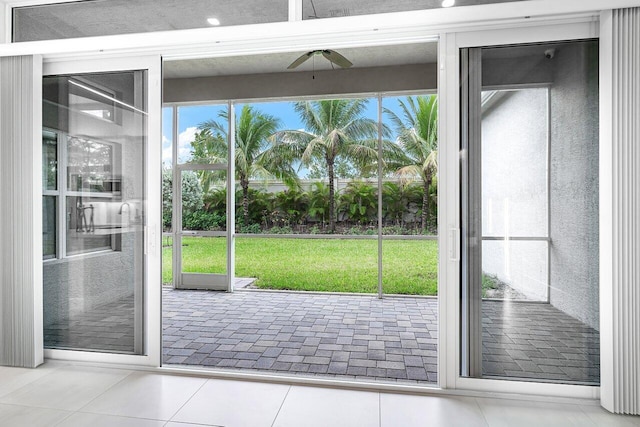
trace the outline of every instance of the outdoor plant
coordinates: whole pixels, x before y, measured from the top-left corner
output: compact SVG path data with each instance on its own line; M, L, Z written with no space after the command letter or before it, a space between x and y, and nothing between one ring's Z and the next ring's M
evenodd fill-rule
M326 221L329 211L330 204L329 202L330 194L328 185L322 182L316 182L312 184L312 188L309 194L309 208L308 213L310 217L320 221L324 228Z
M304 165L321 164L326 168L329 190L329 229L332 234L336 230L335 177L335 164L341 159L348 159L359 165L371 164L377 161L377 135L378 129L377 122L363 116L367 103L367 99L340 99L336 100L327 100L299 102L295 104L295 110L299 115L306 130L290 130L279 132L274 137L284 145L290 147L292 152L296 153Z
M201 185L197 175L191 171L187 171L182 174L182 188L183 214L194 212L202 208L204 204L203 199L203 193ZM165 168L162 172L162 207L163 227L166 231L171 229L173 208L172 204L173 196L173 177L171 169Z
M236 179L239 181L242 193L242 215L244 224L249 224L249 184L251 179L280 179L291 184L297 182L297 176L292 166L293 160L291 152L278 145L271 136L275 133L280 125L280 120L273 116L258 111L249 105L244 105L238 117L235 128L235 159ZM228 132L226 128L228 120L228 112L224 111L219 114L220 121L212 120L206 121L200 125L209 137L197 142L193 152L194 162L201 156L208 159L216 156L225 159L228 148Z
M351 181L342 192L339 199L339 211L345 214L347 219L354 223L361 224L366 224L376 220L377 212L377 189L369 183L358 181Z
M408 181L419 179L423 185L423 197L421 211L421 226L423 232L427 231L428 224L432 222L430 188L432 183L438 172L438 136L437 132L438 122L437 112L438 108L437 99L435 95L426 96L408 97L404 101L400 101L401 114L399 115L389 109L385 110L397 132L397 143L402 148L403 158L397 159L400 164L395 173L401 179Z
M295 187L291 187L286 190L276 193L274 199L276 212L280 212L289 224L300 224L306 218L309 206L309 199L307 193Z

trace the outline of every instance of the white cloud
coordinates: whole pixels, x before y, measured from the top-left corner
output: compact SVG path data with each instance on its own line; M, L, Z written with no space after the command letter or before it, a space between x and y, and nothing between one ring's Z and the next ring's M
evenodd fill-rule
M195 138L195 134L200 130L196 127L188 127L178 135L178 159L183 162L188 160L191 154L191 144ZM162 160L163 164L170 166L172 162L172 144L170 139L163 135L162 138Z
M190 157L191 153L191 144L195 138L195 134L200 130L196 127L189 127L179 134L178 139L179 140L178 147L178 159L182 161L186 161Z

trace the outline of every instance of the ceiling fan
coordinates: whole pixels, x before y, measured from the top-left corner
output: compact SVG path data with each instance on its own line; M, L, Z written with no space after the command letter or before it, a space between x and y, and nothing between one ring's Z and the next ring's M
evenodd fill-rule
M316 56L321 55L328 60L333 64L337 65L343 68L348 68L354 65L350 61L336 51L328 49L322 49L310 51L302 55L290 64L286 69L294 69L309 59Z

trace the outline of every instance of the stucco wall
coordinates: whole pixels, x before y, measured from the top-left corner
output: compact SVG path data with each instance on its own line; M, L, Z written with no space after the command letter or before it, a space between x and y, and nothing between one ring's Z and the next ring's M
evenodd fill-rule
M566 45L559 49L556 56L557 63L551 95L552 126L551 193L552 220L551 225L551 279L550 302L554 306L594 328L599 329L599 284L598 169L599 165L598 122L598 50L595 42L573 45Z
M494 96L500 98L483 112L482 131L482 222L483 236L500 237L547 237L547 193L546 189L547 137L547 90L543 88L499 92ZM497 277L532 300L547 301L547 255L545 242L503 241L484 241L482 248L482 266L485 273Z

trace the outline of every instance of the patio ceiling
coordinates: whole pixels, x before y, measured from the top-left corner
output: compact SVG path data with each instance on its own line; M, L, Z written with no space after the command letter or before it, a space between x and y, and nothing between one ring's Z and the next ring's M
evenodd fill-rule
M323 58L310 59L294 70L287 70L288 65L305 52L278 53L263 55L251 55L235 57L193 59L170 61L164 63L163 73L165 78L186 78L260 74L285 72L290 73L310 71L314 69L318 71L332 70L332 64ZM374 46L354 48L338 49L339 52L353 62L353 68L362 68L433 63L437 63L437 43L428 43L385 46Z

